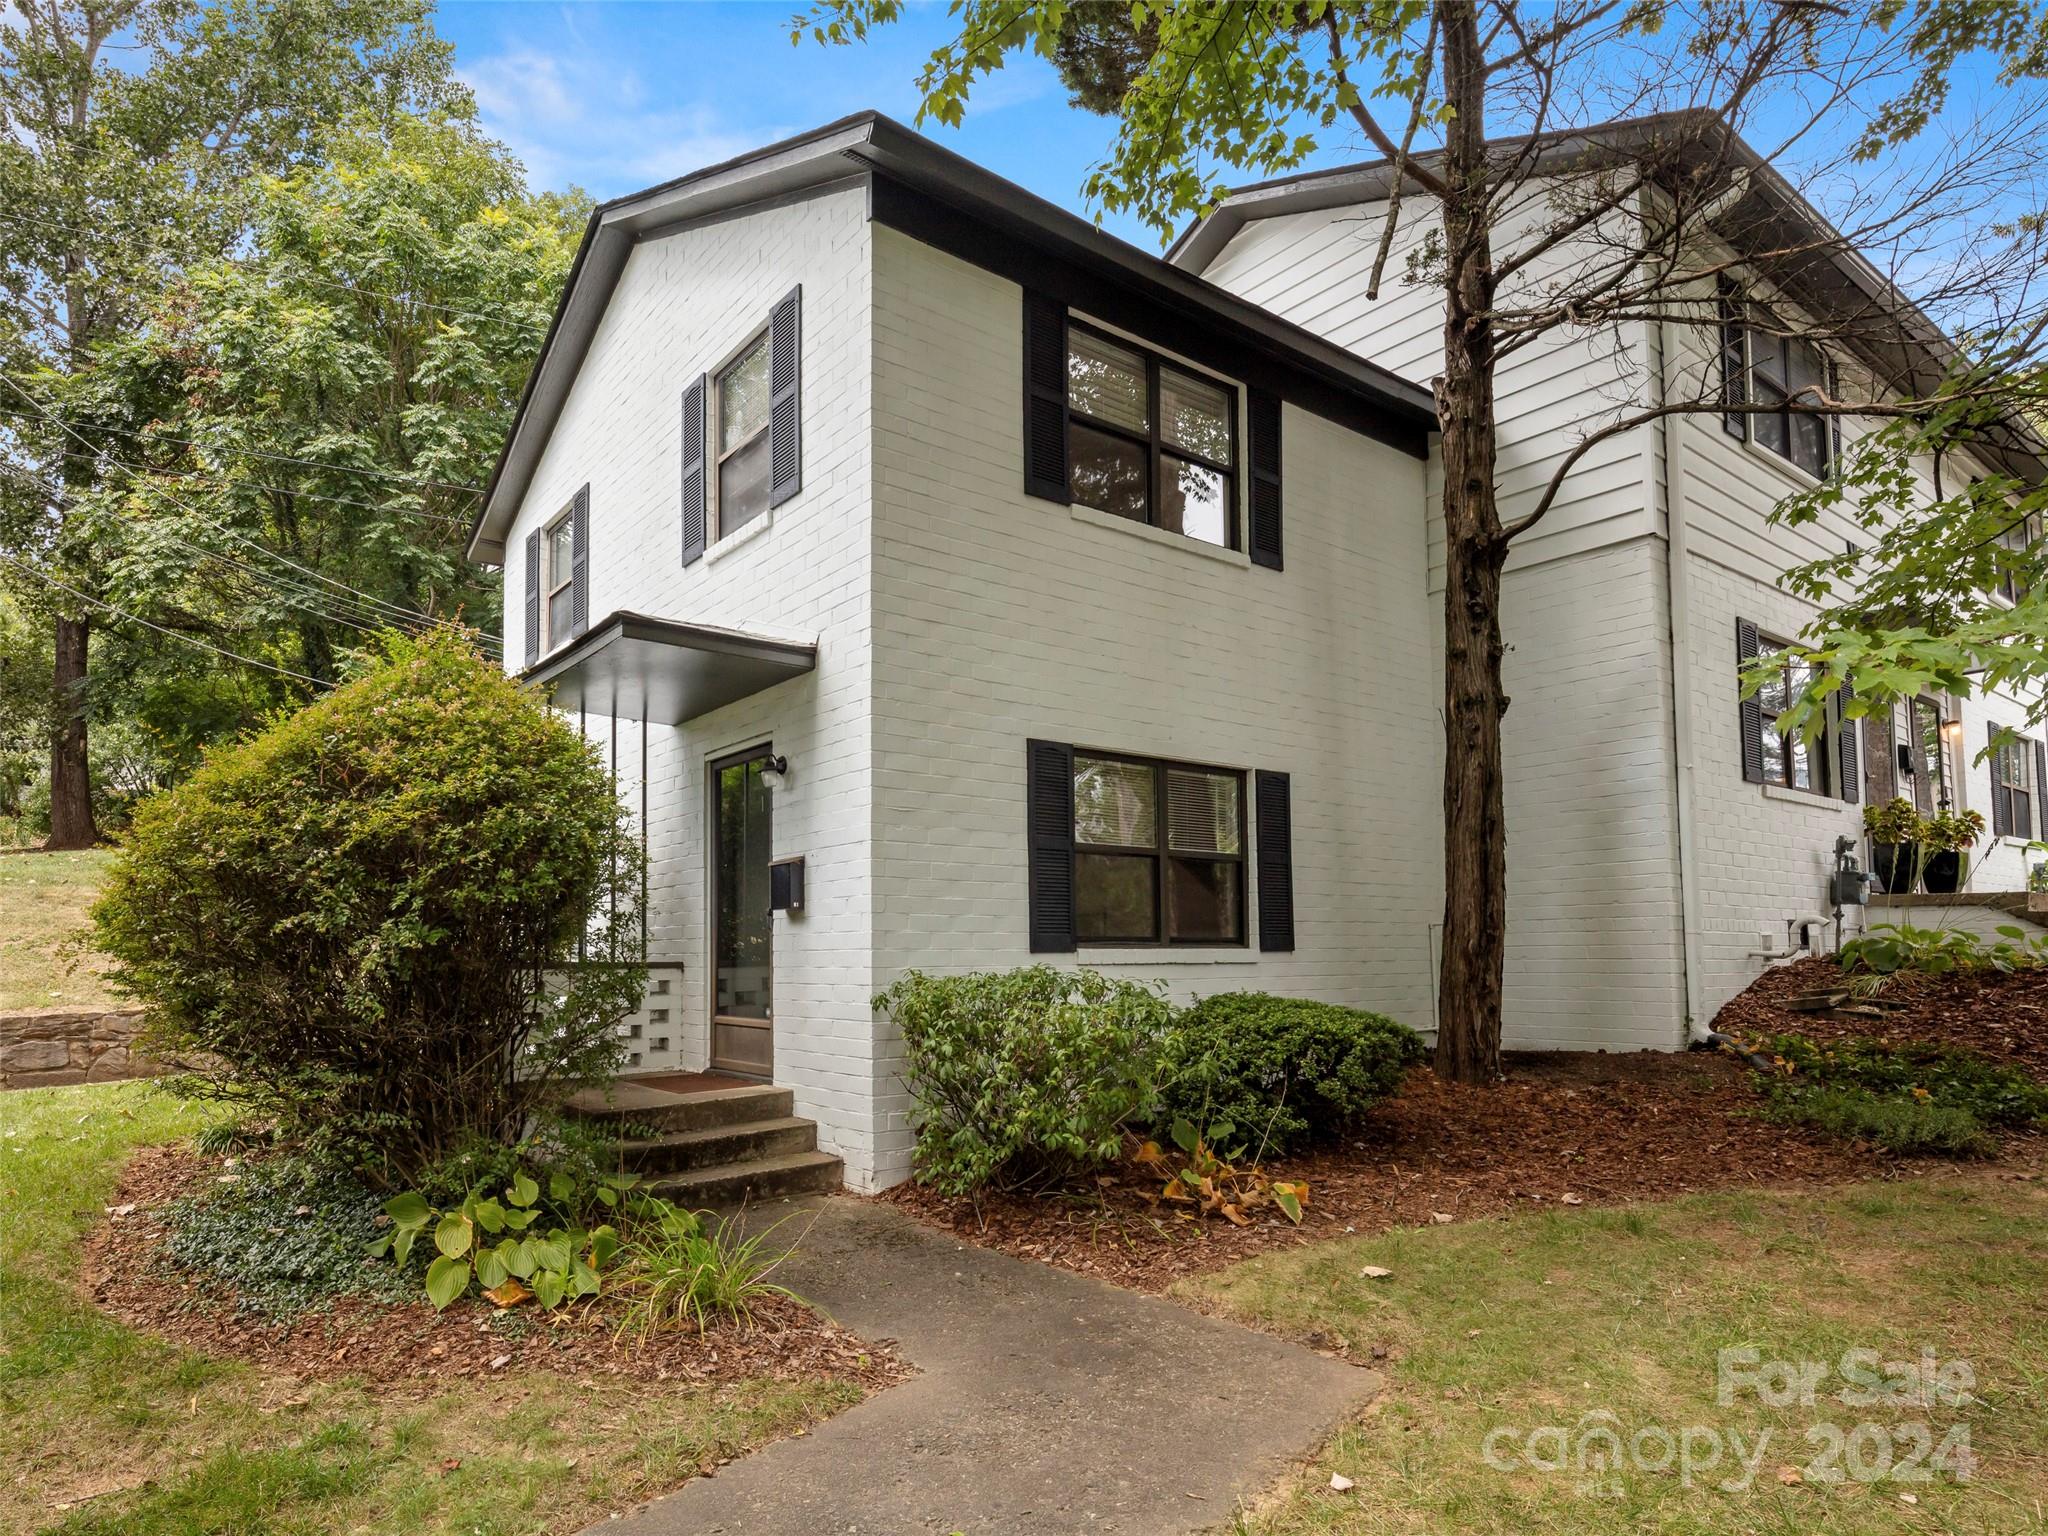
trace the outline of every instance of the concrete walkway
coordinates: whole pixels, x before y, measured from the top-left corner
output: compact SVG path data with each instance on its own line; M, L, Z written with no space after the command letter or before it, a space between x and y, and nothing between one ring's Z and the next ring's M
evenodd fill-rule
M1080 1532L1151 1536L1206 1530L1221 1524L1379 1389L1377 1375L1163 1301L956 1241L884 1206L833 1197L818 1204L819 1218L783 1276L800 1295L864 1337L893 1339L921 1373L799 1437L774 1444L627 1516L591 1528L621 1536L947 1536L1030 1536Z

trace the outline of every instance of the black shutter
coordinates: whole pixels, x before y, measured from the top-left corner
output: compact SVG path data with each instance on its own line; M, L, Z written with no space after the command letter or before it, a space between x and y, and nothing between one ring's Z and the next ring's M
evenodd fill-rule
M1743 306L1735 285L1724 278L1718 286L1718 304L1721 399L1724 406L1735 407L1747 403L1747 356ZM1734 437L1746 440L1749 435L1749 420L1746 412L1732 409L1724 412L1724 430Z
M2034 744L2035 768L2031 801L2032 815L2032 827L2024 835L2030 838L2048 838L2048 811L2044 811L2044 795L2048 792L2048 757L2048 746L2037 740Z
M1847 707L1852 697L1851 687L1845 681L1836 692L1837 741L1838 745L1838 796L1847 803L1857 803L1861 797L1857 722L1848 716Z
M1764 783L1764 723L1760 698L1753 694L1740 699L1739 719L1742 772L1745 782ZM1746 668L1761 652L1757 625L1739 617L1736 622L1738 670Z
M1027 794L1030 948L1033 953L1070 952L1076 948L1074 905L1074 842L1073 753L1070 745L1038 740L1027 741Z
M1291 952L1295 947L1295 934L1291 852L1291 782L1287 773L1259 770L1255 775L1257 890L1260 935L1259 947L1262 952Z
M1887 707L1864 718L1862 722L1863 738L1863 754L1868 773L1869 803L1882 806L1897 794L1896 761L1892 732L1892 709Z
M1249 487L1250 530L1248 542L1250 559L1256 564L1278 570L1283 566L1281 471L1281 405L1278 397L1261 389L1248 392L1249 439L1248 458L1251 473Z
M1839 473L1842 435L1842 418L1838 415L1830 415L1827 419L1829 439L1829 459L1826 473L1831 476ZM1839 368L1833 359L1829 358L1827 364L1827 378L1829 393L1836 401L1841 398Z
M701 374L683 392L681 410L682 473L681 478L682 530L682 564L687 567L703 555L706 544L706 413L707 377Z
M589 489L587 484L576 492L571 513L572 532L571 581L571 637L581 635L589 625Z
M1070 502L1068 471L1067 317L1065 307L1043 296L1026 291L1023 298L1024 421L1023 422L1025 494L1066 504Z
M1994 722L1987 725L1988 738L1993 744L1989 758L1992 809L1991 828L1993 836L2008 836L2012 830L2012 805L2010 789L2003 784L2002 763L2005 750L1995 745L2002 727Z
M801 487L800 341L800 309L801 289L800 285L772 309L769 327L770 349L770 449L771 471L770 507L778 506L797 494Z
M540 647L541 533L537 530L528 534L525 543L524 573L525 591L525 610L524 659L529 668L539 659Z

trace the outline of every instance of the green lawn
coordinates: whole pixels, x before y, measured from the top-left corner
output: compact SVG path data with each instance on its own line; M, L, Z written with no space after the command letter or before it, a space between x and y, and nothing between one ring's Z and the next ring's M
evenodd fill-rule
M1834 1194L1708 1195L1621 1211L1557 1211L1500 1221L1408 1229L1260 1258L1183 1285L1203 1305L1364 1357L1383 1347L1390 1390L1274 1499L1242 1516L1235 1529L1259 1533L1893 1533L2048 1531L2048 1190L2041 1183L1986 1177L1862 1185ZM1754 1347L1762 1359L1838 1363L1846 1350L1878 1350L1881 1361L1916 1360L1922 1348L1971 1362L1978 1402L1924 1408L1851 1407L1836 1400L1838 1373L1815 1387L1814 1405L1766 1406L1739 1385L1731 1404L1716 1402L1720 1350ZM1626 1448L1655 1425L1676 1435L1695 1425L1692 1487L1676 1465L1655 1471L1628 1465L1604 1477L1580 1467L1579 1447L1600 1444L1582 1432L1601 1422L1619 1430ZM1914 1421L1939 1442L1948 1426L1965 1423L1978 1465L1972 1481L1876 1481L1873 1476L1915 1447ZM1725 1492L1716 1484L1740 1475L1729 1430L1753 1450L1760 1430L1772 1432L1752 1485ZM1813 1469L1833 1423L1854 1454ZM1642 1460L1655 1464L1665 1443L1651 1433L1640 1440ZM1706 1468L1708 1434L1717 1432L1723 1460ZM1528 1438L1540 1426L1562 1426L1564 1457L1556 1437ZM1844 1469L1844 1481L1822 1482L1830 1466ZM1199 1435L1199 1408L1191 1405L1190 1434ZM1333 1471L1356 1487L1329 1487Z
M88 952L79 958L65 952L66 943L85 925L88 906L97 894L112 854L104 850L56 853L25 852L0 854L0 1011L39 1008L118 1006L123 1003L100 978L98 957Z
M701 1466L807 1424L857 1398L855 1386L754 1382L717 1392L619 1380L590 1385L540 1373L416 1393L356 1382L307 1383L201 1357L148 1339L105 1319L73 1289L77 1242L111 1195L119 1165L132 1148L195 1132L209 1115L140 1083L0 1094L0 1530L84 1536L330 1536L358 1532L507 1536L573 1530L611 1510L674 1485Z

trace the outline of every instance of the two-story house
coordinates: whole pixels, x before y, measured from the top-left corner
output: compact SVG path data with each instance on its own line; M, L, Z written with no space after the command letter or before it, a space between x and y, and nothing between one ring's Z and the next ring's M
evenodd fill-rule
M1248 192L1160 260L881 118L867 113L598 208L483 504L470 553L505 570L508 666L545 683L609 759L647 845L651 992L628 1041L632 1071L708 1070L782 1085L857 1188L903 1178L911 1140L897 1043L870 999L901 971L1085 964L1193 994L1251 988L1366 1005L1429 1029L1441 908L1439 645L1429 299L1416 290L1367 305L1356 219L1373 183L1358 171ZM1802 616L1771 579L1794 558L1761 515L1811 464L1701 421L1644 433L1583 467L1584 493L1517 559L1512 578L1510 1045L1673 1049L1784 940L1784 918L1818 909L1825 862L1866 788L1855 748L1789 757L1737 702L1736 636L1789 636ZM1503 458L1542 454L1568 385L1504 381Z

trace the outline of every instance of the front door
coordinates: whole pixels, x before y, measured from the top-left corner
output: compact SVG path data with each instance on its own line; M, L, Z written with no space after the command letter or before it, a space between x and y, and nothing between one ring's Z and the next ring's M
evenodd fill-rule
M770 750L766 746L714 763L712 770L712 848L714 995L709 1064L713 1070L766 1079L772 1076L772 919L770 901L771 817L770 792L762 776Z

